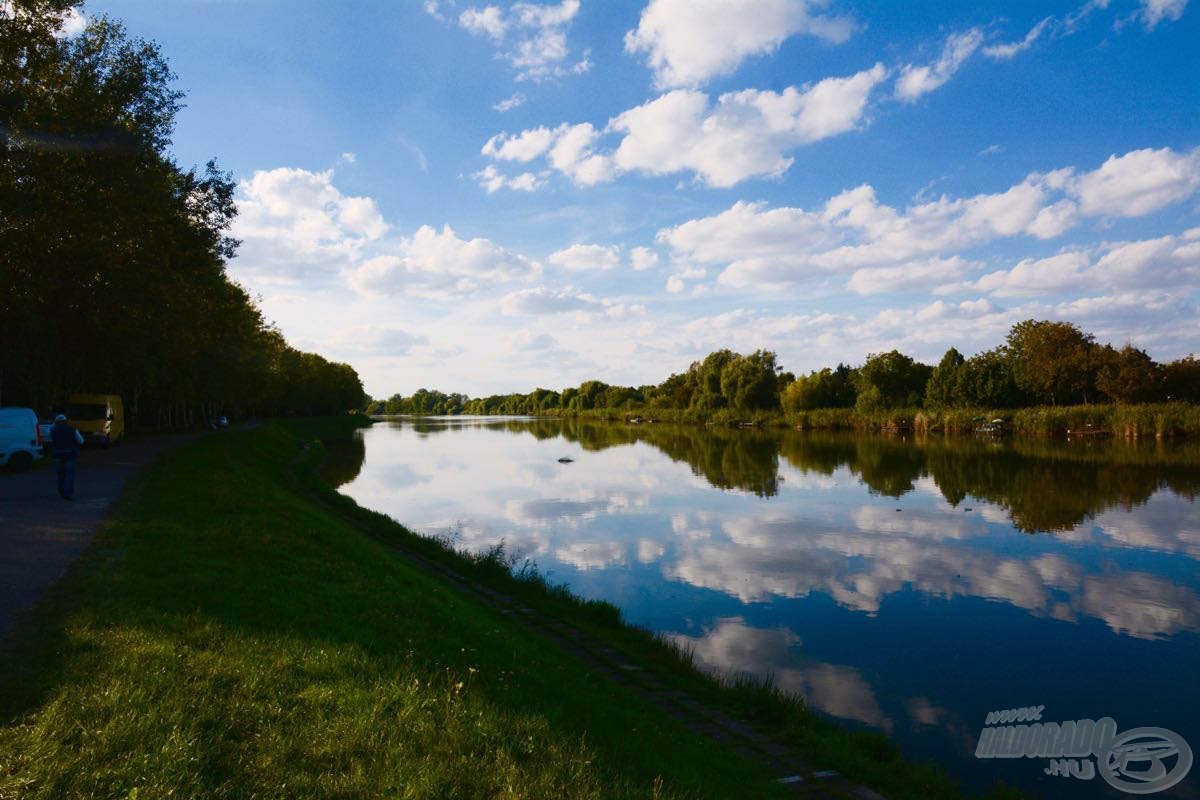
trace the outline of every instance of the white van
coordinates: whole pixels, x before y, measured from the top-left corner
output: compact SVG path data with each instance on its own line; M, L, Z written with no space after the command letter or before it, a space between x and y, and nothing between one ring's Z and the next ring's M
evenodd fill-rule
M19 407L0 408L0 467L6 466L15 471L23 471L29 469L34 460L42 458L42 445L37 416L32 409Z

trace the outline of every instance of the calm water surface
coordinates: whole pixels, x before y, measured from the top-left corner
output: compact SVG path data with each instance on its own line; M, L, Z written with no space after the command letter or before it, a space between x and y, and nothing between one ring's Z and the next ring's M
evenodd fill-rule
M1114 717L1120 730L1152 725L1177 731L1200 753L1200 689L1200 446L1115 442L1010 442L583 422L459 417L447 419L394 419L359 433L330 467L342 492L422 533L453 536L460 546L482 551L500 542L582 596L612 601L633 621L691 646L701 664L713 670L771 675L778 685L804 696L811 707L854 725L885 731L911 758L933 760L974 791L999 779L1048 796L1126 797L1101 782L1044 777L1045 760L978 760L973 750L987 711L1045 704L1045 720ZM1184 784L1158 796L1200 796L1197 766Z

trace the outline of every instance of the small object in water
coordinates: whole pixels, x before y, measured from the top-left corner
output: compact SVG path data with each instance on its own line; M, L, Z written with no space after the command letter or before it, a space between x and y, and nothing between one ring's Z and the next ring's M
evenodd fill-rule
M968 512L972 511L972 508L968 507L964 507L964 512Z
M898 513L902 511L902 509L898 508L897 508L894 510Z
M565 456L558 459L558 463L573 463L573 459Z

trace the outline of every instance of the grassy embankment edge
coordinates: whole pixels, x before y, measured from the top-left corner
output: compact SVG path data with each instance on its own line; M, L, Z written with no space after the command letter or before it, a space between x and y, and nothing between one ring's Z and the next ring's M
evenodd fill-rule
M759 681L721 682L694 669L686 653L622 622L613 606L581 600L497 552L474 558L412 533L387 517L361 508L317 479L321 444L296 452L297 441L343 435L365 420L339 418L269 424L258 430L207 437L168 454L141 475L86 554L42 603L0 659L0 796L161 794L220 797L243 793L325 795L387 793L401 785L470 796L726 796L758 783L767 797L777 789L760 769L640 705L637 697L587 675L572 660L511 621L389 555L379 543L420 552L588 630L672 678L704 700L751 719L812 758L894 798L958 796L948 780L929 767L906 764L882 736L848 732Z

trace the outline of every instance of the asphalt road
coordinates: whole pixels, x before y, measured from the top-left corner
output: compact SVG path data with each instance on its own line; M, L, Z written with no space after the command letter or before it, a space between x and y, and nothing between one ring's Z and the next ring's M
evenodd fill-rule
M33 606L43 591L60 578L72 563L86 548L130 477L164 451L195 435L152 436L107 450L85 449L77 465L75 496L72 501L63 501L57 494L56 472L52 464L19 474L0 473L0 643L5 639L23 613Z

